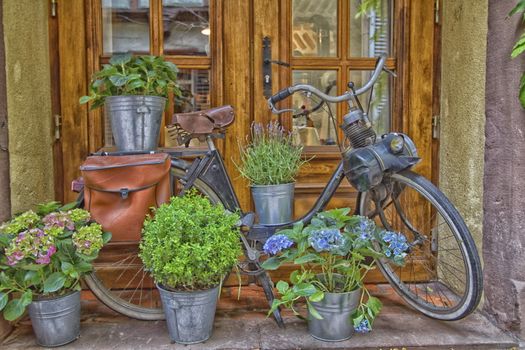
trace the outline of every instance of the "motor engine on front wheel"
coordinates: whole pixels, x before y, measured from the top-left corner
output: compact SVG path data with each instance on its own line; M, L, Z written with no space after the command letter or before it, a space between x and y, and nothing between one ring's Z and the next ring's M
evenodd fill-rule
M382 136L382 138L373 144L365 147L355 148L347 150L343 155L343 167L345 175L351 184L360 192L365 192L382 182L384 172L390 172L395 173L411 167L420 161L417 155L417 151L413 142L408 136L400 133L390 133Z

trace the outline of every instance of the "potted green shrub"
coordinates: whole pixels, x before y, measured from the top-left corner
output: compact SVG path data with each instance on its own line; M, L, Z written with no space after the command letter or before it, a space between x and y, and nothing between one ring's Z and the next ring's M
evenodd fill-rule
M370 295L362 282L368 271L374 268L375 259L391 259L398 265L403 265L408 247L404 235L377 229L374 222L362 216L348 216L349 208L343 208L318 213L307 227L298 222L292 229L282 230L268 239L265 243L263 249L271 257L261 265L268 270L275 270L284 263L293 263L299 265L300 269L293 271L290 276L291 285L285 281L280 281L275 285L281 297L274 300L269 314L281 306L289 307L296 315L300 315L295 304L303 298L306 302L308 313L308 326L310 334L317 339L327 341L341 341L350 338L354 331L367 332L372 329L373 321L380 311L382 304L378 299Z
M0 226L0 310L7 321L17 320L28 309L37 343L43 346L59 346L73 341L78 338L80 330L80 278L92 269L91 261L95 259L103 245L109 241L111 234L103 232L100 225L90 221L90 213L82 209L73 209L59 208L60 204L54 202L39 206L38 212L27 211Z
M302 165L306 163L301 157L303 146L294 144L292 135L284 130L277 122L271 122L265 128L260 124L252 124L251 140L248 144L240 146L241 164L237 167L241 175L249 180L256 213L261 224L277 224L291 222L293 215L293 206L295 179Z
M191 344L205 341L211 336L215 311L221 283L235 265L241 253L239 230L236 225L239 219L237 214L228 212L220 205L212 205L209 200L193 192L188 192L184 197L172 197L170 202L162 205L155 210L154 217L146 218L143 230L143 236L140 246L140 256L146 268L152 276L160 293L169 332L172 342Z
M153 150L157 148L160 131L161 121L167 98L169 92L173 92L177 97L181 94L176 82L178 69L176 65L157 56L134 56L127 53L113 56L103 69L94 74L89 87L90 95L79 98L81 104L91 102L91 109L95 109L104 105L106 116L111 122L112 131L116 146L120 151Z

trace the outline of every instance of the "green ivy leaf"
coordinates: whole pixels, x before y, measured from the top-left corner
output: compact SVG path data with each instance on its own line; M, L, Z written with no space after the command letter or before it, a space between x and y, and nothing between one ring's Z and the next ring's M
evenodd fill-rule
M285 294L289 289L289 284L287 282L280 280L276 285L277 290L278 290L281 295Z
M319 291L316 292L309 297L309 300L313 302L319 302L324 299L324 292L319 290Z
M305 255L295 259L294 264L303 264L316 261L317 262L324 260L321 257L314 253L310 253L310 254Z
M132 55L131 53L126 53L122 54L116 54L112 56L109 62L112 65L120 65L125 64L131 61Z
M17 319L22 316L25 310L26 306L30 304L32 300L32 296L31 291L27 291L18 299L14 299L8 302L3 312L4 318L8 321L13 321Z
M104 245L108 243L111 239L112 238L112 234L109 232L103 232L102 236L103 242Z
M303 296L310 296L317 292L317 290L312 284L303 282L296 285L292 288L292 290L296 295Z
M374 316L376 316L380 311L382 307L382 303L381 302L378 298L371 296L370 296L366 304L369 309L374 313Z
M0 311L3 310L6 305L8 301L8 295L9 294L0 292Z
M79 262L75 264L75 268L79 273L83 273L88 272L92 270L92 266L90 263L83 261L79 261Z
M282 262L280 261L279 257L273 256L275 257L272 257L263 262L261 265L265 270L275 270L279 268Z
M56 272L52 274L44 281L44 293L51 293L56 291L62 288L63 287L66 280L66 276L62 273L60 272Z
M323 318L315 308L308 302L307 304L308 310L308 311L314 318L319 319L323 319Z
M520 0L513 9L509 12L508 17L510 17L517 13L518 12L524 12L525 10L525 0Z
M120 75L113 75L115 76L111 76L109 79L115 86L119 87L123 86L128 82L129 78L128 76Z
M519 97L520 102L523 108L525 108L525 72L522 76L520 84Z
M82 104L83 104L87 103L93 99L93 97L91 96L83 96L79 99L79 103Z

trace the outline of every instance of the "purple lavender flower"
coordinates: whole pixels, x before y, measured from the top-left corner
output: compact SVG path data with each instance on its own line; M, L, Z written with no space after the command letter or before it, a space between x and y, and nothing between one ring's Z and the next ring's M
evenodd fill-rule
M293 244L293 240L292 242L286 235L281 234L277 234L270 237L265 243L263 247L264 252L269 255L274 255L282 251L282 250L290 248Z
M344 238L338 229L322 229L320 230L316 230L311 232L308 240L310 244L317 252L328 251L332 251L336 250L340 248L346 243Z

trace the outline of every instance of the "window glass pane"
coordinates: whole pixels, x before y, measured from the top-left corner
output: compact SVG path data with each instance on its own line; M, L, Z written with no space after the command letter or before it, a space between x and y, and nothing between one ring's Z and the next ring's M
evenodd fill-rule
M209 0L163 0L163 18L164 52L168 55L209 55L210 30L209 19Z
M332 57L337 55L337 20L338 0L293 0L292 5L292 34L293 56L299 57L303 56L324 57Z
M303 116L293 119L293 128L297 143L300 143L306 146L327 145L332 145L336 144L337 120L335 104L330 103L330 108L336 121L332 121L329 115L327 105L308 115L308 117ZM312 85L324 92L330 95L337 95L337 71L333 70L293 70L293 84L307 84ZM303 106L309 110L313 110L318 104L320 100L315 97L297 93L293 95L293 108L298 109Z
M138 2L130 0L102 0L102 20L103 42L103 51L107 54L130 51L140 53L148 53L150 44L149 35L149 1L143 0Z
M380 53L390 54L391 38L391 25L390 21L391 9L391 0L374 0L366 1L350 0L350 56L355 57L377 57Z
M175 113L179 113L188 112L207 109L210 108L210 70L184 69L180 69L178 75L178 83L182 93L182 97L176 97L174 101L174 109Z
M359 97L359 99L365 111L368 111L368 117L379 136L390 131L391 109L391 89L389 75L383 72L374 86L372 98L369 111L368 106L370 95L370 91L367 92ZM359 88L370 79L371 71L350 71L350 81L354 82L357 90Z
M178 75L178 83L182 93L182 97L175 97L173 101L174 109L174 113L183 113L201 110L209 109L211 104L210 99L210 70L184 69L180 69ZM165 147L175 147L179 145L175 134L167 132L169 131L165 127ZM207 142L201 142L197 139L191 139L189 146L204 146Z

